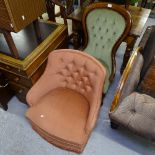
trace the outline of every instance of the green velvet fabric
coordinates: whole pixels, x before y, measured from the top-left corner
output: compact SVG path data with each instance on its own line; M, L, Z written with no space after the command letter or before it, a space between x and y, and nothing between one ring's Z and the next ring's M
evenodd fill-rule
M115 44L124 31L126 25L125 20L118 12L108 9L95 9L88 14L86 18L86 24L88 35L88 42L87 47L83 50L97 58L106 68L109 76L110 76L112 72L112 50ZM109 77L108 77L106 81L105 88L104 87L105 92L107 91L109 84Z

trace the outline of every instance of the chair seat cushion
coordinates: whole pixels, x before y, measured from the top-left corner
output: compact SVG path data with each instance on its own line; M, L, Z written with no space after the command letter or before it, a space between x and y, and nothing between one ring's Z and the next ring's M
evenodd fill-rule
M26 114L26 115L32 124L33 128L35 128L39 133L42 136L50 142L54 144L54 141L50 139L53 137L56 139L60 139L57 141L63 141L63 142L76 144L83 145L87 142L87 138L88 136L85 131L85 127L88 115L89 109L89 104L85 97L78 93L73 90L65 88L60 88L51 91L45 95L40 99L39 103L29 108L29 109ZM63 148L65 148L63 146L59 146ZM60 144L55 144L58 145Z
M135 132L149 139L154 140L155 140L155 99L150 96L143 94L136 93L134 92L129 96L125 98L115 111L110 114L110 117L112 121L122 125Z

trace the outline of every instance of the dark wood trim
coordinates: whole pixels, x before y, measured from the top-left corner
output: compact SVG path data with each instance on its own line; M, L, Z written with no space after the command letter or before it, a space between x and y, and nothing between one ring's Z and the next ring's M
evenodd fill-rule
M85 9L83 14L82 23L84 31L84 35L85 39L84 47L85 49L88 43L88 35L86 25L86 20L87 16L89 13L90 12L95 9L108 9L113 10L117 12L122 15L126 22L126 26L123 33L122 34L115 44L112 50L112 56L111 54L112 60L112 72L110 76L109 80L112 81L115 75L116 69L116 63L115 58L116 52L119 46L122 42L128 35L131 29L132 23L132 19L130 13L124 8L115 4L111 4L111 7L108 7L109 3L108 3L96 2L98 3L94 3L90 5Z
M35 32L35 34L39 45L42 41L41 32L39 25L39 23L38 19L34 21L33 20L33 24Z

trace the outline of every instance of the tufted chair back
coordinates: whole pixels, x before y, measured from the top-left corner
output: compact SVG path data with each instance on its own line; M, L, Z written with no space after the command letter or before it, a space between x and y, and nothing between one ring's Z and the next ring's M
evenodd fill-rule
M105 91L107 90L108 86L108 81L110 81L111 82L114 76L115 72L115 55L116 51L120 44L127 35L129 33L131 26L131 17L129 13L122 7L118 6L114 4L102 3L93 3L85 9L83 16L82 23L83 21L83 25L85 36L85 42L84 51L92 55L98 59L106 68L108 75L109 75L106 82L106 86Z
M48 63L45 71L43 75L42 76L32 88L28 93L27 98L28 103L31 105L37 104L41 97L51 90L53 90L59 88L68 88L76 91L84 96L90 104L90 107L98 97L98 96L102 96L102 91L101 91L103 86L106 73L106 71L102 65L92 57L82 52L74 50L68 49L64 49L62 50L58 50L51 52L48 58Z

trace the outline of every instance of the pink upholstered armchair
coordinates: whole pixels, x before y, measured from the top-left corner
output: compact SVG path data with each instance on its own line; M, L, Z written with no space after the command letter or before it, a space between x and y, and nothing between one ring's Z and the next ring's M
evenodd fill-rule
M40 135L46 139L51 143L64 149L71 150L77 152L82 152L91 132L94 128L99 111L101 103L103 86L106 74L106 70L96 59L89 55L85 53L79 51L68 49L63 50L58 50L51 52L48 58L47 66L44 73L34 86L30 90L27 95L27 101L30 107L26 114L27 117L30 121L33 127Z

